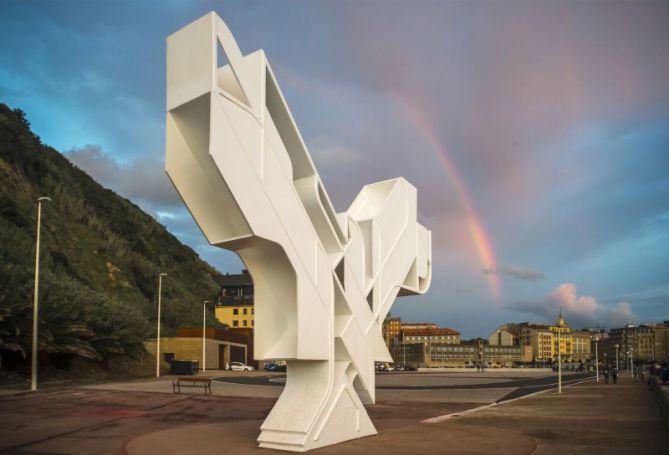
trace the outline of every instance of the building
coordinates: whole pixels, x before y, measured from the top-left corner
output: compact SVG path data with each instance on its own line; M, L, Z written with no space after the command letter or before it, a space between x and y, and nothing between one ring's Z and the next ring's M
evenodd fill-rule
M474 365L481 359L481 350L479 345L475 339L454 344L441 344L443 343L429 345L425 344L426 348L426 357L425 367L465 367Z
M427 323L420 322L416 323L409 323L401 324L401 329L404 330L432 330L437 328L437 324L433 323Z
M389 351L395 363L415 367L424 367L429 366L437 362L437 357L441 351L441 346L460 344L460 332L446 327L439 327L433 323L402 323L400 318L386 318L384 325L384 338L388 344Z
M652 325L654 333L654 359L662 361L669 361L669 321L665 321L660 324L654 324Z
M391 317L389 313L384 321L382 326L383 338L389 350L392 350L392 348L398 341L400 339L402 326L400 317Z
M458 344L460 341L460 332L446 327L441 328L434 325L403 324L402 327L401 336L402 342L406 344L421 343L431 343L454 344Z
M491 333L488 338L488 344L490 351L489 357L494 359L498 363L506 364L515 362L528 363L533 360L532 351L532 346L529 344L525 345L521 344L516 332L506 326L502 326ZM510 346L519 349L508 349Z
M246 334L212 328L207 328L205 334L206 369L224 369L229 362L236 361L254 365L253 356L253 337ZM178 328L175 337L161 337L161 357L167 362L174 360L197 361L200 369L203 364L203 351L202 328L198 328ZM145 342L145 349L149 352L156 353L156 340L152 339Z
M254 328L254 311L253 288L253 282L251 277L247 270L243 270L241 274L227 274L220 277L219 282L221 289L220 295L215 307L215 317L222 323L233 329L244 328Z
M504 325L491 333L488 338L488 344L491 346L512 346L517 344L514 336Z
M608 338L600 341L600 357L602 352L607 359L615 359L617 354L619 358L619 364L628 367L630 357L637 361L649 362L658 358L656 350L658 344L656 341L656 332L659 336L662 331L653 326L644 324L638 325L627 324L625 327L609 329Z
M571 357L574 361L581 362L587 362L592 358L591 341L592 333L585 331L571 331L572 343L572 348Z
M527 322L506 324L501 326L492 333L488 339L490 345L508 345L510 337L514 338L512 344L523 347L523 351L521 355L523 362L553 362L557 360L559 353L564 362L587 362L591 357L591 333L584 331L575 331L566 323L560 311L556 324L549 325Z
M411 343L413 344L395 343L395 352L393 356L395 364L403 365L414 368L421 368L425 367L429 356L427 349L427 343Z
M473 367L477 365L483 365L489 368L500 368L511 367L523 361L523 347L516 345L490 345L489 340L479 338L472 340L465 340L455 344L444 344L440 343L427 345L425 367Z
M532 352L533 361L552 361L556 352L555 348L554 333L544 327L545 328L532 327L525 330L530 340L530 344Z

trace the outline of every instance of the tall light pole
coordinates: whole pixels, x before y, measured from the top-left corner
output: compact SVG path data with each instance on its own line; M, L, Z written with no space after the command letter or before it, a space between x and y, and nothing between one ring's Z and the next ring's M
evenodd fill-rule
M41 203L44 201L51 201L51 198L47 197L38 197L37 220L36 249L35 270L34 293L33 318L32 343L31 376L31 391L37 391L37 368L38 346L39 297L38 299L39 289L39 271L40 249L41 210Z
M634 348L630 348L629 353L630 351L630 371L633 375L634 369L633 358L633 354Z
M202 372L206 371L206 304L213 302L209 300L205 300L203 303L203 323L202 346Z
M557 324L558 328L558 394L562 394L562 372L561 351L561 335L562 329L565 324L563 317L562 318L561 307Z
M156 378L160 378L160 334L161 312L161 304L162 282L162 278L168 274L163 272L159 274L158 299L157 322L157 327L156 350Z
M599 336L595 336L591 338L593 339L595 343L596 363L596 381L598 384L599 380L599 371L598 364L599 366L598 355L598 346Z
M616 354L616 370L619 371L619 344L615 344Z

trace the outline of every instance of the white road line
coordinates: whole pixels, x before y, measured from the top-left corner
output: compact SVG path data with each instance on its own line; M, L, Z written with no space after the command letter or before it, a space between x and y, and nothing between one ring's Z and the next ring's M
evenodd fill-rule
M496 402L462 411L438 416L423 420L420 422L431 424L437 423L448 420L455 417L459 417L465 415L479 411L484 409L509 403L548 392L558 387L552 387L547 389L500 402ZM594 380L594 378L586 378L566 385L565 387L570 387L588 381ZM533 387L541 387L539 386L530 386ZM563 381L563 383L567 381Z

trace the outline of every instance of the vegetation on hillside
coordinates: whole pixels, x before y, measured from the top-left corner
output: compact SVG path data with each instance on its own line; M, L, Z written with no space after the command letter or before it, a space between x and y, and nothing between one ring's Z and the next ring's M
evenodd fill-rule
M162 335L171 335L179 326L200 326L202 319L202 301L216 297L219 289L215 279L219 272L201 260L193 250L182 244L161 225L131 202L104 188L54 149L43 144L32 132L24 113L0 103L0 367L22 368L29 364L31 346L37 197L48 196L53 200L42 205L39 351L41 360L66 359L75 356L104 361L114 356L141 357L144 351L142 341L155 335L157 281L159 273L166 272L169 276L163 280L162 307ZM208 319L212 325L217 324L211 314Z

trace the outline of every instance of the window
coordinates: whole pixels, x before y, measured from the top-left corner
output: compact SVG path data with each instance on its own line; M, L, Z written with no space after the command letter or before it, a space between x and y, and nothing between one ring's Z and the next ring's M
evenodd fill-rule
M254 320L251 320L251 325L254 326Z
M254 314L254 308L251 309L251 314Z
M239 321L237 320L233 320L233 327L238 327L238 325Z
M243 320L242 323L243 321L243 326L246 327L247 325L247 320Z
M247 315L247 310L245 307L243 310L243 314L246 315Z
M235 308L233 310L233 315L238 315L239 313L239 309Z

